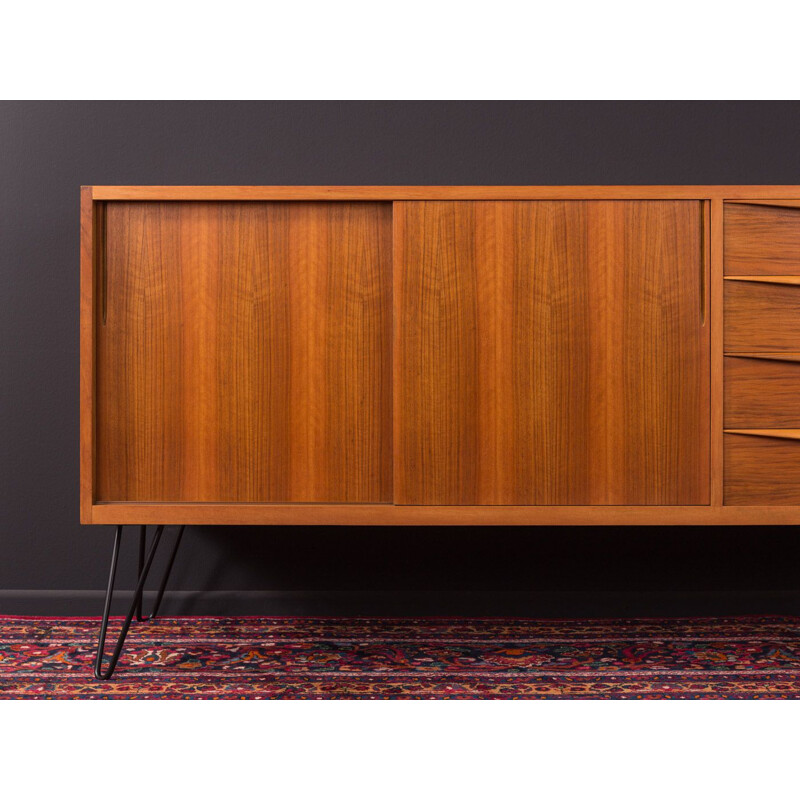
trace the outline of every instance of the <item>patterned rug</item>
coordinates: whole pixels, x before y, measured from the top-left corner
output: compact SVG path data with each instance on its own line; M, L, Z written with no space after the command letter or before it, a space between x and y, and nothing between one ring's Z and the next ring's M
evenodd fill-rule
M315 618L164 618L152 623L134 624L113 680L99 683L91 675L99 620L80 618L0 618L0 698L115 699L389 699L535 699L800 698L800 618L774 618L594 620ZM114 627L109 632L108 650L115 644Z

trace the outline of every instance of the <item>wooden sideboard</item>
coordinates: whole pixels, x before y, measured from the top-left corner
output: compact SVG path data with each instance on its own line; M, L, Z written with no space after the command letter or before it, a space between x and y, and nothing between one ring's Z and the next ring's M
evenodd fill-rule
M571 524L800 524L800 186L369 187L93 187L81 189L81 522L89 524L419 524L490 525Z

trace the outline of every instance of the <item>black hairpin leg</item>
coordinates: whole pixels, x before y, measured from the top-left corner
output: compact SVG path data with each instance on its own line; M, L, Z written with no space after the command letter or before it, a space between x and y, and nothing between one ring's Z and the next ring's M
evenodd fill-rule
M164 525L157 526L153 541L146 556L144 555L146 531L145 525L140 527L139 556L139 568L138 581L131 604L118 638L117 643L107 665L104 670L105 645L110 609L123 530L123 526L119 525L116 529L109 579L94 668L94 676L101 680L108 680L113 673L120 656L127 635L134 617L142 621L142 600L144 588L153 560L164 530ZM157 614L184 530L181 525L160 585L153 612L147 619L153 619Z
M139 541L138 564L137 576L141 576L144 568L146 539L146 526L140 526ZM138 598L136 609L135 617L137 621L143 621L142 615L143 599L143 593L141 593Z
M172 551L161 581L154 604L153 610L149 616L145 617L142 614L143 596L143 592L139 594L136 612L136 620L140 622L146 621L150 621L156 618L161 604L166 587L177 553L185 527L180 525L173 547ZM146 526L140 526L139 547L139 576L143 572L145 561L146 539Z

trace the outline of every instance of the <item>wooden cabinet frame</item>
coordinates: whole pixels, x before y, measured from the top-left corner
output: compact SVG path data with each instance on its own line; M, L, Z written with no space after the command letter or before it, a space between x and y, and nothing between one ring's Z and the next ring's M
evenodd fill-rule
M477 525L567 525L796 524L800 521L800 506L727 506L723 504L723 215L725 201L752 201L794 207L800 205L800 186L477 186L262 187L254 186L88 186L81 189L80 436L80 517L83 524L192 524ZM455 506L372 504L159 503L97 502L95 488L95 324L98 302L102 302L104 275L99 255L103 250L105 203L112 201L321 201L494 200L704 200L707 310L710 333L710 504L699 506Z

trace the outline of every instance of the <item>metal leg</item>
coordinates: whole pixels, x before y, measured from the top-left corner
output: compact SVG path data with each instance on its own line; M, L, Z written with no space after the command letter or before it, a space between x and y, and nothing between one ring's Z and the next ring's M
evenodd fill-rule
M157 526L153 540L145 559L144 555L146 528L141 526L139 543L140 551L138 581L131 604L118 638L116 646L104 671L105 645L110 609L123 530L123 526L116 526L115 538L108 584L94 668L94 676L100 680L108 680L113 673L119 658L134 615L141 620L142 600L144 586L164 530L164 525ZM173 565L184 529L185 528L181 526L159 589L154 610L148 619L154 619L161 603L168 578Z
M140 576L143 570L144 566L146 543L146 525L140 526L138 556L138 565L137 576ZM142 595L140 595L137 605L135 617L137 621L143 621L142 614Z
M140 622L151 621L156 618L162 601L166 586L172 570L185 528L185 526L180 526L165 570L157 594L153 610L150 615L146 617L142 616L143 595L140 595L136 614L136 620ZM146 541L146 526L141 526L140 530L139 549L139 575L141 575L144 563L144 557Z
M97 679L105 679L109 678L113 669L106 675L102 674L101 670L110 609L118 558L122 535L123 526L119 525L116 530L109 577L102 620L101 625L94 669L94 674Z

